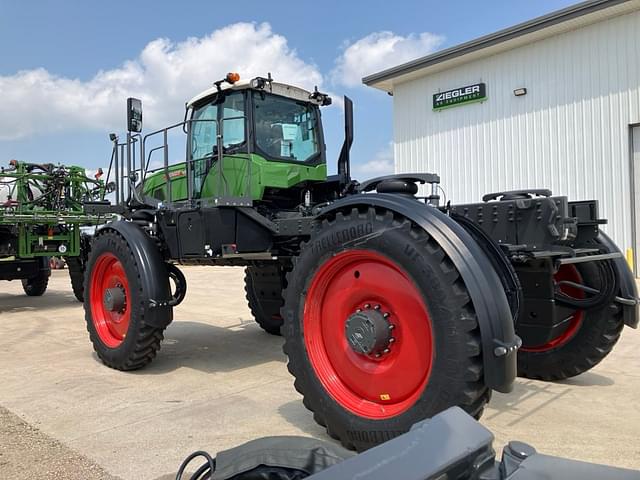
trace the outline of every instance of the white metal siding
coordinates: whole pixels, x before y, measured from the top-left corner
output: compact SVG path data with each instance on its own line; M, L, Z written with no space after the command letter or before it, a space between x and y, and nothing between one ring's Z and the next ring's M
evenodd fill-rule
M629 124L640 123L640 12L634 12L549 38L490 57L395 86L394 91L394 122L396 170L400 172L427 171L439 173L448 198L456 203L478 201L484 193L509 189L544 187L573 200L599 199L601 217L610 219L606 229L623 250L632 246L632 234ZM432 111L432 93L484 81L488 98L486 102L460 106L437 112ZM527 96L515 97L512 90L526 86Z

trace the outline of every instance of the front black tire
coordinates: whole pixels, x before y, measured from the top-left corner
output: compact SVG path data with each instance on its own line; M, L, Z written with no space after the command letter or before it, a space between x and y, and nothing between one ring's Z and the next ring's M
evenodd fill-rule
M540 346L527 348L526 344L518 351L518 375L523 377L548 381L554 381L566 379L588 371L602 361L613 349L619 338L624 325L622 308L614 303L602 308L586 311L576 311L583 317L572 335L568 336L566 341L559 342L555 345L551 343ZM587 286L600 290L602 286L598 271L592 263L576 264L577 274Z
M131 248L123 236L116 231L110 230L95 237L86 270L84 289L84 304L86 325L94 350L103 363L112 368L125 371L139 369L150 363L155 357L161 345L164 329L148 325L145 320L150 308L149 292L145 291L140 275L141 269L137 263ZM124 298L121 308L114 312L108 310L104 302L106 287L122 289ZM171 321L171 309L162 309L163 314L167 316L166 325ZM156 278L155 281L167 283L165 288L169 289L168 275L164 278Z
M51 268L49 264L49 260L47 258L39 259L39 270L37 274L30 278L21 280L24 292L28 296L42 296L46 291L51 273Z
M280 311L283 305L283 300L282 293L285 281L281 266L278 264L259 264L246 267L245 274L245 289L248 305L255 320L262 329L273 335L281 335L281 329L283 321Z
M468 291L458 271L437 242L407 219L389 211L365 207L342 213L322 222L294 261L293 269L288 275L283 309L285 345L284 350L289 359L288 368L295 378L295 387L303 396L304 405L315 414L313 418L348 449L364 450L404 433L415 423L456 404L478 419L490 397L490 391L484 383L480 333L476 316ZM413 404L400 399L394 404L391 395L385 394L387 377L383 380L374 373L354 389L372 385L380 392L378 404L373 396L361 399L372 413L357 404L358 396L350 390L346 395L330 385L336 380L346 385L351 371L349 362L340 372L336 366L343 358L362 362L362 371L383 371L374 364L380 357L349 352L353 344L341 337L348 326L348 322L324 323L341 315L322 315L336 305L335 301L345 293L349 299L353 291L354 298L377 298L382 306L357 303L348 307L382 321L375 311L388 313L393 323L394 340L380 356L394 354L398 363L408 345L416 344L417 359L421 358L420 349L432 349L425 364L414 364L395 374L396 379L426 368L424 384L413 389ZM427 330L408 316L402 316L401 292L415 287L418 297L408 297L411 302L420 302L426 309L426 322L430 324L432 345L423 345L415 332ZM357 263L342 267L339 261L359 258L383 265L378 269L356 268ZM345 345L345 354L332 357L324 363L317 352L330 349L330 345ZM321 291L336 291L336 297L316 296ZM399 296L388 298L383 293L395 289ZM332 289L329 279L332 272L338 272ZM394 278L376 275L377 271L385 275L387 266ZM398 414L378 414L398 408ZM350 402L353 395L357 403ZM395 279L402 279L402 286Z

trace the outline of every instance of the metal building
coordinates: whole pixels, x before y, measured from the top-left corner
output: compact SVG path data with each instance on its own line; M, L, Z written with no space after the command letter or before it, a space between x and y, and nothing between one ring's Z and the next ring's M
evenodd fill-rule
M640 0L591 0L366 77L363 83L393 94L396 172L425 171L440 173L446 196L457 203L478 200L484 193L521 188L550 188L556 194L567 195L573 200L600 199L600 216L610 220L605 229L630 257L640 251Z

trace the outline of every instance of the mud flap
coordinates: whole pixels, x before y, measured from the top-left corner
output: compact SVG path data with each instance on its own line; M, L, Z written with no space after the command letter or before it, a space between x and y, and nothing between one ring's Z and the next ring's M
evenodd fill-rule
M502 283L485 252L464 228L438 209L424 204L412 197L385 193L356 195L337 201L321 212L319 219L333 211L359 206L371 206L384 208L398 213L409 219L422 228L439 244L457 268L469 292L478 319L482 340L485 385L490 388L506 394L512 390L517 370L516 359L517 349L522 343L515 333L514 321Z
M110 223L100 229L97 235L108 230L116 231L125 239L131 249L140 272L140 276L144 287L144 291L149 300L148 312L145 316L145 323L153 327L164 328L173 320L171 302L173 298L169 287L168 272L163 259L154 241L139 227L134 223L122 220ZM156 279L168 279L165 283ZM169 315L166 315L165 309L169 309Z

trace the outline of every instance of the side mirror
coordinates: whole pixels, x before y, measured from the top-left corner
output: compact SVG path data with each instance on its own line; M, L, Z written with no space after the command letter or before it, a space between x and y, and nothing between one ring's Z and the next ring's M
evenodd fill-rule
M131 97L127 99L127 123L129 132L134 132L138 133L142 131L142 103L140 99L132 98Z

